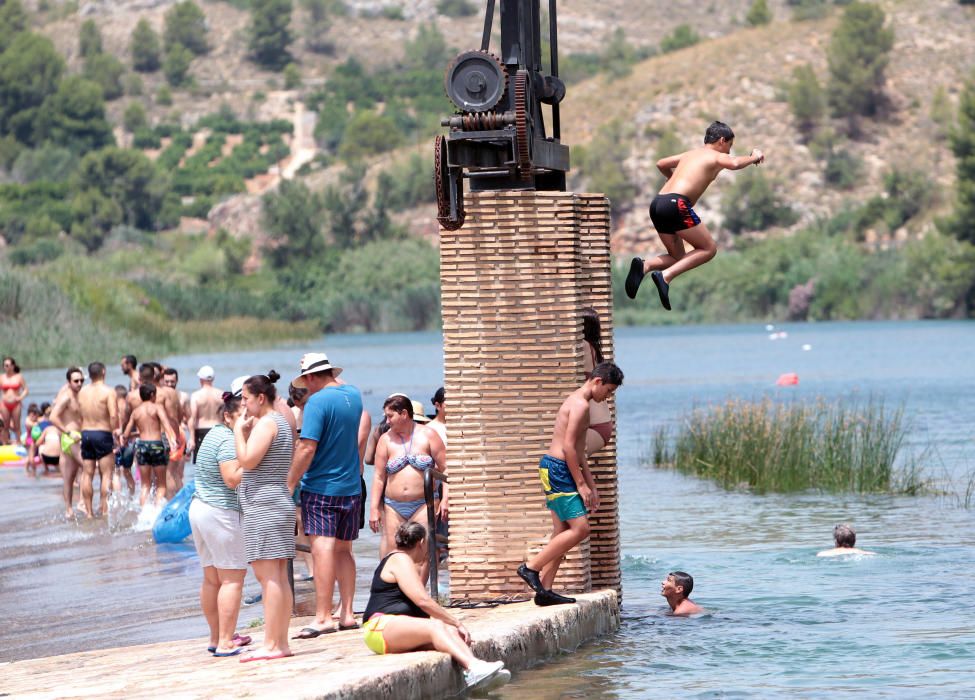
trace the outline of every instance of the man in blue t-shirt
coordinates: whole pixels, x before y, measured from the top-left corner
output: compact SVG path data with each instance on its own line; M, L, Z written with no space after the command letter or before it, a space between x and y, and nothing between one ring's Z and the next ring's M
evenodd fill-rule
M356 573L351 544L358 536L361 503L359 429L363 411L361 395L358 389L337 379L343 368L331 365L325 353L308 353L301 359L301 373L291 382L295 387L308 389L310 394L303 411L301 433L288 477L288 486L293 491L300 482L302 517L305 534L310 537L316 590L316 619L312 625L301 630L297 638L312 638L335 630L332 614L332 601L335 581L338 580L340 597L339 629L351 629L357 627L352 608Z

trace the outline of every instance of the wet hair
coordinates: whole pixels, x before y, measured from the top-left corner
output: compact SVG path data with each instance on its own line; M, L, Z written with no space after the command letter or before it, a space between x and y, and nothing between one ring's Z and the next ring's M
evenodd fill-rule
M273 404L277 396L276 389L274 384L281 377L276 371L272 369L265 375L254 375L245 380L243 386L247 388L249 392L254 395L265 395L268 404Z
M412 402L409 398L401 394L395 394L388 397L383 404L383 409L390 408L397 413L405 410L412 420L414 413Z
M91 379L102 379L105 375L106 369L104 364L96 361L89 364L88 367L88 374Z
M157 390L154 384L150 383L145 383L140 385L139 390L139 394L142 401L150 401L156 396Z
M27 414L35 414L40 415L41 411L36 403L30 403L27 408Z
M395 532L395 543L397 548L401 550L410 550L425 539L427 535L427 530L423 525L417 522L407 522L400 525Z
M833 534L834 540L836 547L845 548L854 548L856 540L856 534L854 528L847 524L838 524L834 527Z
M610 384L622 387L624 378L622 370L614 363L607 361L603 361L596 365L592 372L591 378L598 378L602 380L604 384Z
M222 394L223 405L222 410L225 413L234 413L239 409L241 402L241 397L231 392L227 391Z
M153 384L155 381L155 369L149 364L142 364L139 369L139 380L141 384Z
M306 388L297 387L292 384L289 384L288 392L290 405L297 405L298 402L304 400L310 391Z
M128 355L124 355L122 358L131 368L135 369L138 365L136 356L130 354Z
M5 364L8 360L12 365L13 369L15 373L20 373L21 369L15 359L11 356L6 356L2 359Z
M689 597L693 589L694 584L693 577L688 573L680 571L669 572L668 576L673 578L675 586L681 586L683 590L682 594L685 599Z
M126 386L119 384L114 387L116 393L120 398L126 396L128 392L128 388Z
M584 338L593 348L595 352L595 364L603 363L604 359L603 353L601 347L601 326L598 314L593 307L586 307L582 309L583 329L583 334Z
M83 375L83 374L80 368L72 366L66 370L66 380L70 382L71 377L74 373L78 373Z
M162 374L165 376L171 375L175 376L178 380L179 375L176 369L172 367L168 367L163 370Z
M728 141L733 141L735 137L734 133L728 125L719 121L714 121L707 127L704 139L705 144L717 143L722 138Z
M440 387L435 393L431 399L431 403L436 404L443 404L445 401L445 387Z

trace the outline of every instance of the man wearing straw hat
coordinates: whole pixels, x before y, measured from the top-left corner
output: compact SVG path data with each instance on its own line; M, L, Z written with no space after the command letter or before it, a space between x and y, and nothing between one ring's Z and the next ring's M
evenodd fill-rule
M312 638L341 629L357 628L352 608L356 573L351 543L358 537L361 503L359 428L363 410L361 395L357 387L337 380L343 368L332 365L325 353L309 353L301 358L299 375L290 382L296 387L308 389L310 395L304 407L302 429L288 477L288 487L293 490L300 484L302 515L305 533L310 538L316 591L316 618L312 625L301 630L297 638ZM332 618L332 598L336 580L339 586L340 602L338 626Z

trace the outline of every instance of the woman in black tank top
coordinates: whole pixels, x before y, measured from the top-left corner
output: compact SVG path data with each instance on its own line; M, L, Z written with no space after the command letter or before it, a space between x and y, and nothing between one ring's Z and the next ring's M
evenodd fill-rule
M376 654L397 653L424 650L436 650L450 655L464 670L464 678L468 688L496 687L510 679L510 672L503 668L503 661L488 662L476 658L470 648L471 636L463 624L430 597L418 572L418 565L425 559L427 530L417 522L406 522L397 529L395 537L396 550L384 557L376 568L370 589L370 596L363 618L366 645Z

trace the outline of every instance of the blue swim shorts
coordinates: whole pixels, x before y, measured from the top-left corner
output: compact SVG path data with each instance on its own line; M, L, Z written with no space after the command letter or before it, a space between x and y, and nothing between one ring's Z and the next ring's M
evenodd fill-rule
M577 487L565 461L544 454L540 461L539 468L539 474L546 497L546 505L563 522L588 515L583 501L577 491Z

